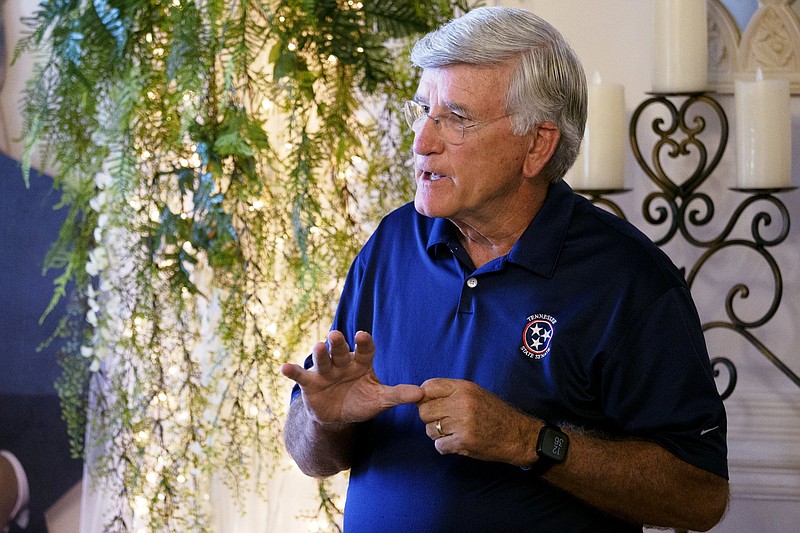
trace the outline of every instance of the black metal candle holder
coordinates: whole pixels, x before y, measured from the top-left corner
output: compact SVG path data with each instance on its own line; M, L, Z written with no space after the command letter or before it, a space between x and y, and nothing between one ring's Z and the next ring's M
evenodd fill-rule
M756 336L753 330L768 323L779 309L783 293L783 282L780 268L770 249L785 241L790 229L790 218L786 205L776 196L795 188L748 189L734 188L730 189L746 196L734 211L720 232L710 238L700 238L695 231L708 227L715 218L715 205L710 195L698 190L716 169L726 148L729 130L727 117L719 102L707 93L652 94L639 105L632 116L629 130L631 147L637 163L659 190L649 193L643 201L643 217L648 224L665 230L654 242L661 247L679 236L690 245L701 250L701 254L689 270L682 269L690 289L705 263L720 252L732 248L746 248L758 254L770 269L774 285L772 299L765 312L754 320L745 320L734 309L735 299L746 299L750 294L750 288L745 282L736 282L728 292L725 301L726 319L704 323L703 330L726 329L738 334L800 388L800 378ZM653 119L651 126L656 138L649 161L642 154L639 141L639 123L644 111L653 106L663 106L667 111L669 121L660 116ZM694 170L683 181L677 182L670 177L662 164L662 155L675 159L693 153L698 154L698 162ZM731 395L736 385L737 373L734 363L726 357L711 357L715 377L719 378L724 368L727 378L720 394L724 400ZM622 209L607 196L626 191L621 190L576 190L596 204L603 206L619 216L626 218ZM718 121L719 131L712 153L701 137L707 135L705 114L689 112L701 105ZM743 221L744 215L753 211L752 206L757 210L750 221L750 234L745 237L733 237L733 229ZM765 230L773 224L772 210L778 214L780 229L774 237L765 236ZM684 99L679 107L673 99Z

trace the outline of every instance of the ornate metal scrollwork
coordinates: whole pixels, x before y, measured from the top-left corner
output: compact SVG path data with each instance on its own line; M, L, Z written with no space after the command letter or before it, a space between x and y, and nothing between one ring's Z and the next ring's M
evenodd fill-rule
M630 133L631 147L636 161L646 174L661 190L646 196L643 206L643 214L647 222L654 226L668 225L664 235L654 241L660 246L670 241L678 232L688 241L696 246L702 246L691 232L691 228L707 225L714 218L714 203L707 194L695 192L715 170L724 153L728 136L728 121L723 109L715 100L704 94L691 94L678 109L667 96L657 95L647 99L635 111L631 120ZM672 122L666 123L662 117L654 118L651 128L658 138L652 150L650 163L643 157L638 140L638 124L644 110L657 105L663 106L668 112ZM696 105L705 105L713 111L719 121L720 133L717 145L713 154L709 154L708 148L701 138L706 129L706 119L700 114L693 115L690 121L690 112ZM674 159L690 156L694 150L698 156L696 166L684 180L677 182L668 176L662 161L664 155ZM665 205L654 207L655 201L662 201ZM701 208L691 207L699 202Z
M656 94L643 101L632 115L629 132L632 151L637 163L659 190L650 193L645 197L642 207L644 220L653 227L664 228L663 235L653 240L661 247L678 236L703 252L691 267L683 270L690 288L710 259L729 249L748 249L762 259L772 275L773 293L765 311L754 319L746 320L735 310L735 303L750 296L750 287L742 282L734 283L725 299L725 320L703 323L703 330L725 329L738 334L800 388L800 378L781 359L766 347L752 331L770 321L779 309L783 293L783 282L780 268L770 249L785 241L789 233L790 219L786 205L775 195L792 189L733 189L747 195L718 233L709 237L701 237L698 230L708 229L712 221L718 222L712 197L698 189L714 172L723 156L728 139L728 120L720 104L706 92L678 95ZM665 108L667 118L658 116L652 120L651 128L656 138L648 161L643 154L639 144L640 121L645 110L657 106ZM720 393L724 400L731 395L737 383L737 372L734 363L726 357L713 357L711 361L716 378L723 375L725 383ZM681 158L695 158L696 163L681 181L670 177L664 164L665 157L675 160ZM605 196L618 191L578 191L589 196L590 200L625 218L623 210ZM718 130L716 142L709 147L702 137L707 133L707 117L716 118ZM746 221L744 216L753 212L748 236L734 237L734 229ZM673 102L673 98L684 99L679 107ZM705 109L705 114L693 113L696 108ZM774 227L772 218L776 213L778 220Z

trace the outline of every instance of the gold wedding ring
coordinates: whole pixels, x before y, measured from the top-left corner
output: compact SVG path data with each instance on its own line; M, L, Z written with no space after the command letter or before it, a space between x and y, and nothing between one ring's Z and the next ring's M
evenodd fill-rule
M435 428L440 437L445 437L446 435L443 431L441 423L442 423L442 419L438 419L436 423Z

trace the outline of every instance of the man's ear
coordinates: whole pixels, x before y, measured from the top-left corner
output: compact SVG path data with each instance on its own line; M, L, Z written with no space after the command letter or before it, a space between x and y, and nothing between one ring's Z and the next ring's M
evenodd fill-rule
M528 151L523 167L524 176L531 178L537 176L545 165L551 158L558 144L560 137L560 130L551 122L544 122L538 126L532 134Z

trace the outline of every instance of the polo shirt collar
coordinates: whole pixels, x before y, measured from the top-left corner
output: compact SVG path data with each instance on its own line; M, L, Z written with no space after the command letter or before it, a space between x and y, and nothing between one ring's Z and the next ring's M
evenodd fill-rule
M508 260L545 277L552 277L556 264L570 221L574 205L574 192L564 180L550 185L543 205L508 255ZM456 229L451 222L443 218L434 218L426 247L429 254L434 257L448 249L450 244L457 241Z
M565 181L561 180L550 186L544 203L518 241L509 253L509 261L516 263L544 277L552 277L572 216L575 200L575 196L570 186Z

